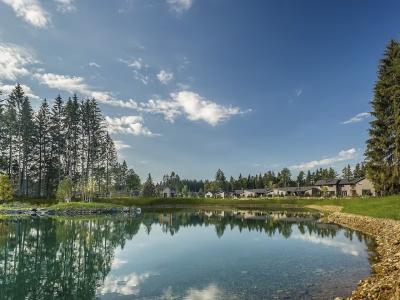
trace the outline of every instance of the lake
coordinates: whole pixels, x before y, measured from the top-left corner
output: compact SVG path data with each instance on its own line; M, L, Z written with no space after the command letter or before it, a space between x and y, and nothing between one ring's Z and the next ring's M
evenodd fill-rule
M275 211L217 210L213 211L195 210L166 210L158 212L147 212L134 216L124 215L63 218L32 218L0 220L0 299L186 299L191 300L226 299L325 299L349 295L359 281L371 273L370 263L374 258L374 240L366 235L332 224L318 223L318 216L309 212L295 211L283 212Z

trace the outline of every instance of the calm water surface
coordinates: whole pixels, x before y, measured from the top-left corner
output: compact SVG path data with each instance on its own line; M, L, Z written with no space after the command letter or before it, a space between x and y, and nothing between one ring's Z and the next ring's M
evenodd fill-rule
M374 240L357 232L337 226L318 223L316 218L309 213L291 212L286 213L251 211L169 211L160 213L148 212L135 216L92 217L82 219L54 218L32 218L0 221L0 299L187 299L191 300L206 299L326 299L348 295L360 279L370 274L370 261L373 257Z

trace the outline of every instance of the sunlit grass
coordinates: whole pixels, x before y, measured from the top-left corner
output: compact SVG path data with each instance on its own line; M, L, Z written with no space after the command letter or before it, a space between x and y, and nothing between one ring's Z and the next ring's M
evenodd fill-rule
M198 206L246 207L250 208L253 207L261 208L294 207L294 206L303 207L309 205L334 205L343 207L343 212L363 215L381 218L388 218L400 220L400 196L389 196L387 197L355 198L323 199L273 198L228 199L200 198L131 198L127 197L123 198L112 198L98 199L93 202L80 202L60 203L54 204L54 200L50 201L46 200L36 200L28 203L22 202L11 202L6 204L0 205L0 210L26 209L30 209L34 207L44 207L57 210L76 209L97 209L118 207L125 206L150 207L158 208Z
M351 213L381 218L388 218L400 220L400 196L389 196L387 197L355 198L323 199L271 198L239 199L224 199L202 198L122 198L102 199L97 201L117 204L129 206L177 206L181 205L200 206L246 206L250 207L255 206L260 207L283 206L329 205L334 205L343 207L343 212Z

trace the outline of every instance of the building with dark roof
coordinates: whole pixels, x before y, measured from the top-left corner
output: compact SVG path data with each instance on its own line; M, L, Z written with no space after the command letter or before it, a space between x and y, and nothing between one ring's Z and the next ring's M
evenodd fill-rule
M340 180L339 184L340 192L340 196L344 197L365 196L375 196L376 194L375 189L372 182L368 179L363 177L359 178L349 179L344 179Z
M253 197L263 197L268 195L268 193L272 192L272 190L261 188L257 188L259 189L245 189L235 190L233 193L235 197L244 197L248 198Z
M375 196L375 190L373 185L371 181L364 177L359 178L343 179L330 179L318 180L315 184L321 191L322 195L333 197L337 197L344 196L342 197L357 196Z
M274 195L279 196L304 196L308 197L311 196L316 197L320 196L321 193L319 188L315 186L306 186L302 187L293 187L275 188L273 192Z

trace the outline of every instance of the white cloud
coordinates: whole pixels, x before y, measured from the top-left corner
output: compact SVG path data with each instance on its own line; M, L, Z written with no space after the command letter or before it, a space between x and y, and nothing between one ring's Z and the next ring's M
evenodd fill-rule
M193 4L193 0L166 0L167 3L171 9L178 13L182 13L185 11L189 10Z
M242 111L239 107L223 106L205 98L196 93L189 91L182 91L171 94L171 98L167 100L151 99L146 102L138 102L132 99L125 101L117 99L109 92L105 91L99 91L88 85L83 77L61 75L50 73L37 73L33 75L40 83L52 88L73 93L79 93L87 97L93 97L99 102L113 106L133 109L142 112L157 114L162 114L166 120L173 122L179 115L183 115L188 119L192 121L203 121L213 126L235 115L242 114L249 111ZM146 133L147 128L144 127L139 129L140 124L136 124L137 130L142 130L141 134L148 135L154 135L149 131Z
M55 0L55 1L57 4L57 10L65 13L72 12L76 10L76 8L74 4L74 0Z
M84 78L82 77L71 76L61 75L51 73L47 73L43 74L38 73L33 76L42 84L44 84L51 88L67 91L71 93L78 92L87 95L91 92L89 86L84 82Z
M299 164L300 165L294 165L290 167L291 169L306 170L314 168L321 166L331 165L342 161L350 160L355 158L357 154L357 152L355 148L350 148L352 149L344 150L340 151L336 156L319 160L315 160Z
M303 91L302 89L296 89L295 92L296 96L298 97L302 95Z
M212 284L207 287L203 289L190 289L188 290L186 296L183 298L186 300L208 300L219 299L223 296L223 292L216 286Z
M114 140L114 145L117 151L119 151L123 149L131 148L131 146L127 144L126 144L122 141L118 140Z
M148 65L144 63L142 58L138 57L140 58L134 58L129 60L119 59L117 60L131 68L136 70L140 70L148 68Z
M174 77L173 73L165 71L166 70L161 70L157 75L158 80L163 84L168 84Z
M36 0L1 0L6 4L12 7L17 16L22 18L28 23L36 27L41 28L45 28L50 22L50 18L48 13L41 7L40 3Z
M144 84L146 85L148 84L150 79L148 75L144 74L144 73L137 70L133 70L134 77L135 79L140 81Z
M162 114L167 121L174 122L178 116L183 115L188 119L192 121L203 121L213 126L214 126L223 121L228 119L232 116L245 113L252 110L242 111L239 107L224 106L207 99L194 92L188 91L179 91L181 92L171 94L171 99L165 100L156 99L156 100L151 99L147 102L142 102L138 104L137 110L155 114Z
M99 91L95 89L86 83L83 77L63 75L50 73L37 73L32 76L36 79L42 84L54 89L71 93L79 93L87 97L93 97L99 102L116 107L120 107L134 109L138 110L138 106L137 102L131 99L127 101L120 100L115 98L110 92L106 91Z
M133 58L135 59L127 60L119 59L119 61L123 63L133 70L134 77L135 79L140 81L144 84L147 85L149 81L149 77L146 73L146 71L148 67L148 65L143 62L142 58Z
M370 113L368 112L361 112L363 113L359 113L353 117L346 121L342 122L342 124L350 124L360 122L370 117Z
M361 254L360 253L355 245L349 244L342 242L324 238L321 238L314 236L303 234L305 235L292 235L291 238L292 238L305 241L330 247L338 248L339 250L345 254L348 254L354 256L358 256Z
M151 99L147 102L141 102L139 105L139 110L142 111L154 114L160 114L164 115L165 120L172 122L176 119L176 117L182 114L182 112L178 104L174 101L168 100L163 100L157 99L155 100Z
M157 136L158 134L153 133L147 128L143 124L143 118L140 116L125 116L112 118L107 116L106 115L105 120L107 124L108 131L112 134L114 133L129 134L137 136L141 135L146 136Z
M89 65L91 67L100 68L101 66L95 62L90 62Z
M26 66L36 63L35 59L34 59L32 54L26 49L13 44L4 43L0 43L0 79L15 81L18 77L23 76L29 75L30 73Z
M129 295L138 295L140 291L139 287L141 283L150 277L150 273L139 274L135 273L133 273L123 276L118 276L110 275L106 277L102 286L98 289L98 293L102 294L102 295L111 293L115 293L128 296Z
M217 125L221 121L228 119L232 116L244 113L240 108L236 107L228 107L220 105L205 98L196 93L188 91L183 91L171 94L172 99L178 104L189 120L195 121L200 120L204 121L208 123L213 126Z
M129 67L139 70L143 69L145 66L141 58L138 58L133 60L127 64L128 66Z
M118 269L123 265L127 263L127 261L126 260L122 260L117 257L113 259L112 264L113 265L111 265L114 270L117 269ZM115 140L114 143L116 142Z
M128 107L131 105L120 100L115 99L110 92L104 91L98 91L94 89L86 83L84 77L62 75L50 73L36 73L33 77L37 79L40 83L45 85L51 88L69 92L70 93L79 93L85 96L89 97L93 97L100 102L108 104L113 106Z
M25 95L32 99L39 99L41 98L34 94L29 86L22 84L21 85L21 86L25 93ZM3 85L0 81L0 91L2 91L4 95L9 95L15 87L15 85Z

